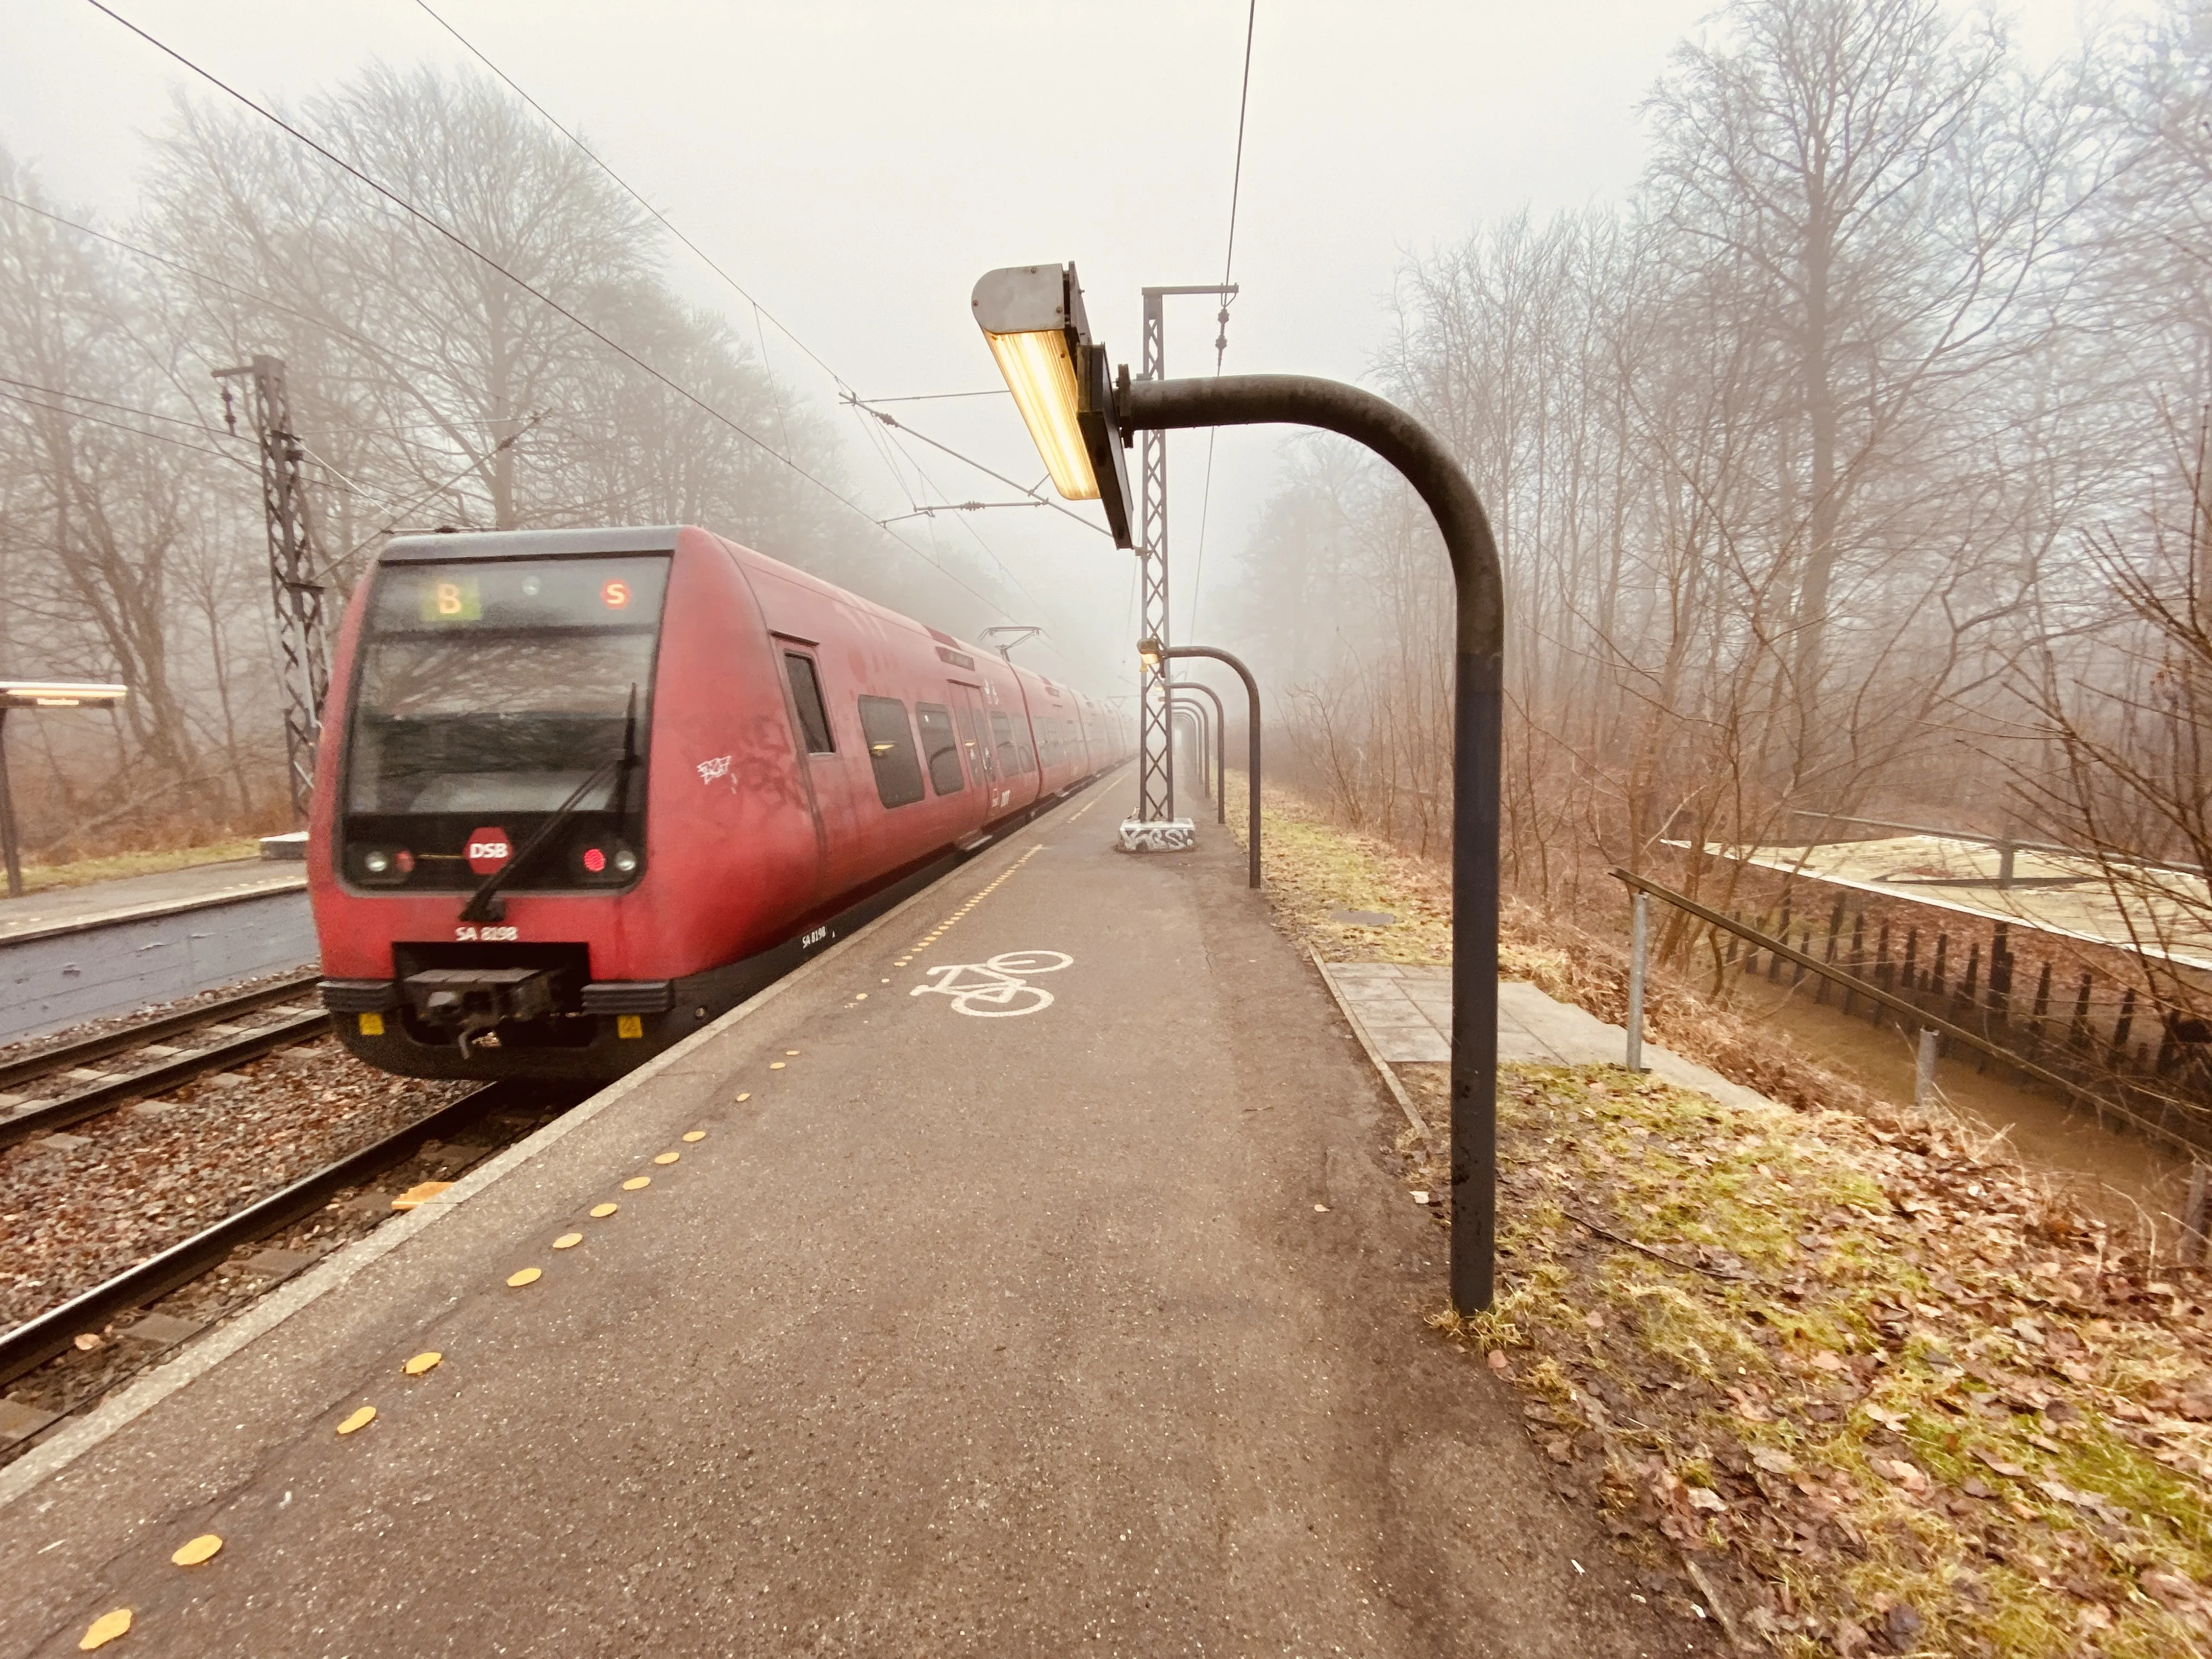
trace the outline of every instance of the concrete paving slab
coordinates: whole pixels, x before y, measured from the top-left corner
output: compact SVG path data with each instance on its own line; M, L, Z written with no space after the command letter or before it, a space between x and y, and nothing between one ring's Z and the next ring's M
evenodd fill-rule
M1449 1058L1450 991L1448 965L1328 963L1323 969L1376 1051L1391 1063L1447 1063ZM1499 1059L1537 1064L1620 1064L1626 1056L1626 1028L1602 1021L1577 1006L1559 1002L1527 981L1502 981L1499 989ZM1646 1069L1677 1084L1741 1106L1772 1106L1767 1098L1648 1041L1643 1048Z
M1441 1234L1383 1159L1399 1122L1306 962L1275 932L1225 836L1178 860L1123 859L1111 846L1127 787L1042 819L656 1072L509 1159L295 1280L254 1339L166 1382L0 1510L0 1652L65 1653L99 1613L131 1606L134 1642L161 1654L1238 1654L1505 1655L1578 1659L1711 1650L1711 1634L1643 1607L1591 1515L1555 1494L1511 1390L1422 1324L1442 1301ZM167 1553L208 1530L227 1541L208 1569L179 1572ZM379 1414L356 1435L332 1431L363 1404ZM408 1378L407 1357L434 1349L443 1363Z

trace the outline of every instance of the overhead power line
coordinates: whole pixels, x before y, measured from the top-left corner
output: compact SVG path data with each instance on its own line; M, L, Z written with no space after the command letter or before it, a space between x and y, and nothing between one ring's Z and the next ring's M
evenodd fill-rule
M123 431L135 436L168 444L222 459L258 475L258 469L240 458L199 444L97 416L82 410L69 409L11 392L0 392L0 398L70 419Z
M1042 495L1034 489L922 433L854 396L848 395L843 400L856 410L866 412L884 426L903 433L1022 493L1039 505L1048 507L1089 529L1107 536L1112 533L1104 527Z
M203 422L41 385L0 376L0 384L52 397L56 397L153 420L182 426L217 438L230 438L236 435L224 428L214 427Z
M471 244L465 237L239 89L98 0L86 0L88 4L180 65L266 120L460 251L483 264L688 403L725 426L921 559L927 565L986 605L1005 614L1003 605L976 590L902 537L884 528L865 508L725 412Z
M1225 289L1231 283L1241 185L1242 159L1244 145L1253 47L1256 22L1257 0L1249 0L1247 35L1240 86L1239 112L1232 176L1232 192L1224 255L1223 285ZM1191 581L1191 627L1195 633L1201 596L1200 580L1210 516L1210 493L1218 428L1209 428L1207 460L1201 499L1201 523ZM1217 379L1221 374L1225 353L1230 300L1224 298L1219 319L1219 331L1217 337Z
M843 390L848 385L841 375L791 330L605 161L424 0L416 0L419 8L538 113L754 309L757 316L772 324Z

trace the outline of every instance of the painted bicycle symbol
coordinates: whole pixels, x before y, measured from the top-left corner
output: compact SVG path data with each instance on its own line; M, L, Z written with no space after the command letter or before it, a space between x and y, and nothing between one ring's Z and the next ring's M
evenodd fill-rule
M1060 952L1029 951L1001 953L981 963L943 965L924 970L939 982L914 988L909 994L941 994L951 998L956 1012L983 1018L1016 1017L1041 1012L1054 1001L1050 993L1029 983L1024 976L1060 970L1073 964L1073 957Z

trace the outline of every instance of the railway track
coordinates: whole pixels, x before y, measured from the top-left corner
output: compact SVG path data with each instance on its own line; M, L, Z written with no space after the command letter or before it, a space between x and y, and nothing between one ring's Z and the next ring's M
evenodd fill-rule
M319 1210L337 1193L368 1183L383 1171L405 1162L428 1143L445 1140L502 1111L544 1106L549 1090L543 1083L500 1082L482 1087L236 1211L228 1216L0 1335L0 1387L7 1384L70 1347L78 1333L98 1328L128 1310L145 1307L221 1264L241 1245L256 1241Z
M318 978L311 974L81 1040L50 1047L0 1065L0 1095L14 1095L46 1082L69 1085L51 1098L19 1102L12 1114L0 1120L0 1149L51 1133L129 1102L325 1033L330 1026L326 1011L290 1006L313 994ZM246 1028L234 1023L273 1010L281 1017ZM168 1040L195 1034L213 1039L180 1045ZM98 1065L121 1057L121 1066Z

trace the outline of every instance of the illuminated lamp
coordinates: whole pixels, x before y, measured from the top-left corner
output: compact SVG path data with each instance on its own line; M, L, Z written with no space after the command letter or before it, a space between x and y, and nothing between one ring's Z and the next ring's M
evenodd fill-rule
M635 872L638 866L638 859L635 853L627 848L620 848L614 855L612 861L617 872L626 875Z
M972 311L1058 492L1067 500L1101 500L1117 546L1131 548L1133 508L1124 448L1114 414L1114 392L1106 349L1091 343L1075 268L1072 264L995 269L979 279L971 296Z
M594 846L586 848L580 856L583 867L588 872L594 874L601 873L606 868L607 859L603 848Z
M127 687L118 684L0 680L0 702L8 707L108 707L120 702L128 696Z
M1147 671L1158 670L1164 660L1165 647L1158 638L1148 638L1139 642L1138 648L1141 663Z

